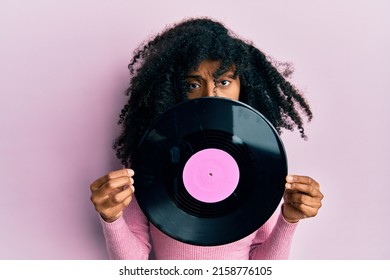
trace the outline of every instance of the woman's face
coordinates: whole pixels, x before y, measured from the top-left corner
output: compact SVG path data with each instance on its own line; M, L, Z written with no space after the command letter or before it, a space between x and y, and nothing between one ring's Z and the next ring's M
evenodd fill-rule
M203 97L214 96L222 97L227 98L234 100L239 100L240 88L240 82L239 77L235 74L235 70L234 65L231 69L224 73L215 80L213 75L219 66L219 61L204 60L206 61L201 62L198 67L195 71L191 72L186 76L186 80L189 88L188 93L188 98L191 99Z

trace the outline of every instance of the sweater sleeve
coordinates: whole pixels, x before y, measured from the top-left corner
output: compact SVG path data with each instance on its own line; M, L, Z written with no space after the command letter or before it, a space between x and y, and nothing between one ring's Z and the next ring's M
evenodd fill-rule
M278 215L276 212L258 231L252 243L250 254L250 259L257 260L264 259L273 260L277 260L288 259L290 251L293 236L298 223L290 223L285 220L283 216L281 210Z
M149 223L139 207L135 197L133 197L132 201L128 207L124 209L123 215L115 221L111 223L107 223L100 217L103 228L103 232L105 237L108 252L110 259L122 259L144 260L148 259L151 250L151 246L149 230Z

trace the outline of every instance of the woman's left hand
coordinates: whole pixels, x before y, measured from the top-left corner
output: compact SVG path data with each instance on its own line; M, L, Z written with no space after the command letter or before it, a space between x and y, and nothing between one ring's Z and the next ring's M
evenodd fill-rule
M288 175L286 178L286 189L284 195L283 215L286 221L293 223L297 222L301 219L308 218L316 216L322 204L323 195L320 190L320 185L313 179L307 176L293 175Z

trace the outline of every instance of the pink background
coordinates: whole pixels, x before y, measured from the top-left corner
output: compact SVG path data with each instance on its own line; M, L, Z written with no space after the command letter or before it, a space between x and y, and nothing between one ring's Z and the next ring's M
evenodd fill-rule
M187 1L106 1L100 0L70 1L35 1L1 0L0 5L0 185L0 259L99 259L107 257L98 217L89 199L89 184L96 178L120 166L111 149L111 143L118 130L116 124L118 113L125 99L122 93L128 83L127 65L134 48L143 40L170 24L189 16L209 16L221 20L243 37L252 40L258 47L279 60L293 62L296 70L293 80L305 93L314 110L315 118L307 127L309 142L302 141L297 133L286 132L282 134L288 154L290 172L310 175L320 181L325 197L323 207L316 218L302 221L296 233L291 253L291 259L390 259L389 152L390 84L389 49L390 5L388 1L211 1L207 0Z

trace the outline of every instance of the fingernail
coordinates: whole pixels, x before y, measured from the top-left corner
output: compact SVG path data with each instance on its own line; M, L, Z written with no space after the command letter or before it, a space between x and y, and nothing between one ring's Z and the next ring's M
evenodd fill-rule
M131 185L130 188L131 188L134 193L135 191L135 189L133 185Z
M289 175L286 177L286 179L288 182L292 182L294 180L293 176Z
M285 186L287 189L291 189L292 187L293 186L289 183L286 183Z
M131 169L127 169L128 174L129 176L133 176L134 175L134 171Z

